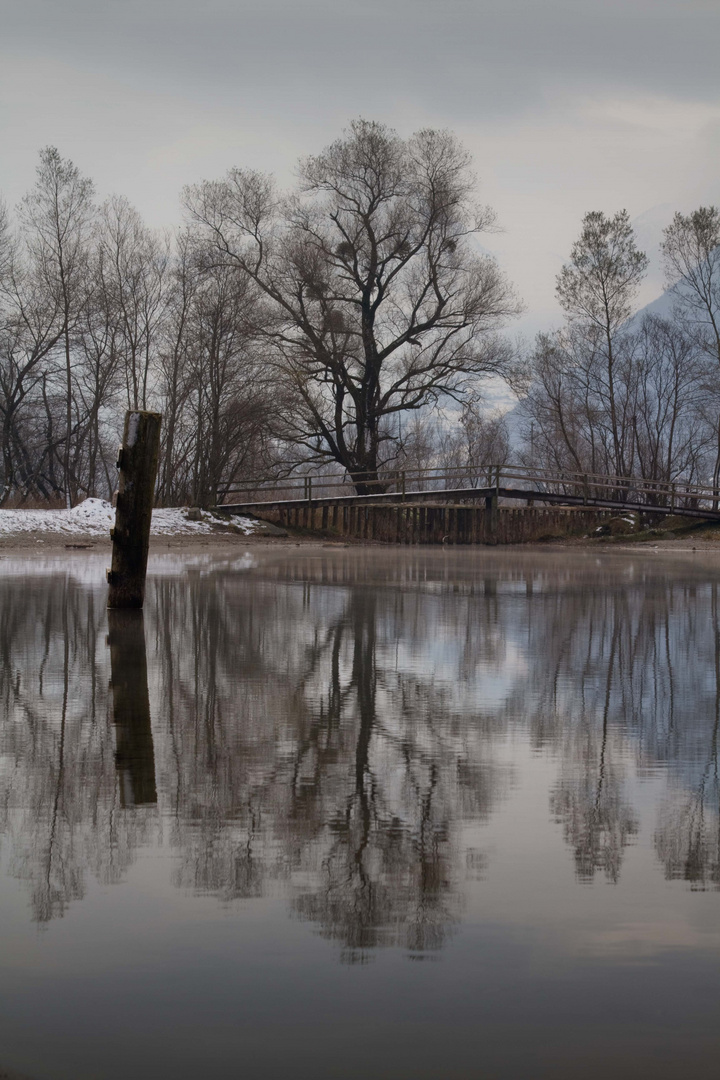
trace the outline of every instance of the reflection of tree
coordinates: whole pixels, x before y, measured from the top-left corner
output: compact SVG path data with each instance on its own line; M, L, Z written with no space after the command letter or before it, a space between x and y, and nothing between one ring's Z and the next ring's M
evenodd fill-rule
M605 695L601 718L584 713L579 721L571 725L566 739L561 778L551 796L551 807L558 821L562 822L565 840L573 847L577 875L584 880L591 880L597 870L602 870L609 881L618 882L624 849L637 832L637 822L623 795L622 773L613 757L613 738L609 729L609 714L621 624L615 623L608 657Z
M592 725L584 722L573 731L573 736L566 747L565 773L551 795L551 808L557 820L562 823L565 840L572 847L578 876L584 880L591 880L596 871L603 871L609 881L618 882L624 849L637 832L637 822L631 807L624 798L622 776L612 758L606 722L599 736L592 729Z
M664 865L667 878L687 880L695 889L720 888L720 785L717 769L717 747L715 747L715 760L712 773L708 770L695 790L689 794L679 793L664 805L660 814L656 836L656 845L659 858Z
M715 585L712 595L712 608L714 648L714 676L715 692L713 724L710 731L705 752L697 758L701 770L691 786L678 785L661 810L655 838L657 853L664 866L667 879L686 879L695 889L720 888L720 679L720 628L718 616L718 593Z
M312 779L296 787L297 805L306 821L313 821L316 843L323 852L316 881L295 900L295 911L320 925L323 933L344 943L350 958L360 957L370 948L383 943L402 944L417 951L440 947L452 915L451 824L443 798L443 757L418 746L411 719L393 707L393 688L386 673L377 666L377 594L353 589L345 616L333 627L328 646L331 676L327 688L319 686L305 744L297 750L296 775ZM309 749L340 742L332 733L338 733L346 751L331 778L322 766L323 755ZM396 790L388 783L398 764L402 767ZM413 696L420 697L424 688L415 686ZM314 760L309 770L306 763L310 753Z
M262 583L248 586L236 610L231 588L218 601L209 582L201 581L182 596L173 582L162 582L159 594L161 639L169 663L162 677L173 682L176 703L197 698L175 659L180 651L214 660L212 713L207 712L208 693L199 694L187 722L172 718L173 758L179 772L166 782L176 794L174 839L184 856L177 884L220 893L226 899L255 895L280 876L293 882L295 913L318 924L322 933L343 943L347 959L360 959L375 945L393 943L420 951L439 947L457 913L457 856L453 835L460 817L486 817L496 796L500 774L483 749L486 733L479 723L476 732L454 712L450 694L433 682L433 673L409 671L397 664L397 650L408 638L410 598L356 587L273 589ZM173 643L177 605L188 608L179 625L195 628L188 644ZM231 684L234 715L227 690Z
M375 946L393 944L418 954L440 947L459 913L461 878L486 872L483 851L465 850L462 828L491 816L508 778L495 759L496 746L519 728L535 750L554 754L560 771L550 802L583 879L600 872L615 882L637 825L626 789L629 771L667 767L677 791L658 824L657 849L669 875L704 885L718 880L718 698L717 589L692 575L596 569L514 559L474 574L453 556L390 558L352 552L345 565L337 555L293 565L288 558L251 574L195 573L152 580L146 605L147 659L142 624L110 623L109 650L104 639L104 602L65 575L49 576L32 588L1 582L0 673L0 828L13 872L29 883L35 919L47 921L84 893L89 874L104 882L120 881L140 844L166 838L175 851L174 883L233 902L288 891L293 912L340 945L347 960L364 959Z
M10 871L29 883L33 917L41 923L62 914L70 903L84 896L88 871L106 883L118 880L132 861L145 826L142 817L117 815L118 791L113 752L113 733L108 714L106 654L101 629L105 609L92 594L78 587L68 576L60 575L22 584L6 579L0 600L2 610L0 688L4 722L0 728L0 826L11 850Z
M562 825L565 839L572 849L579 878L588 879L601 870L612 881L617 880L626 848L637 831L636 815L626 794L629 769L634 766L642 775L664 765L683 791L688 789L706 750L717 700L714 684L715 650L712 623L717 587L708 581L701 567L675 565L667 575L660 568L649 570L637 560L616 560L608 566L599 562L578 572L558 566L545 579L538 573L524 628L531 667L508 694L504 714L509 717L523 711L533 744L539 749L560 749L560 776L551 796L551 811ZM666 816L677 823L676 802ZM506 633L517 633L506 613Z

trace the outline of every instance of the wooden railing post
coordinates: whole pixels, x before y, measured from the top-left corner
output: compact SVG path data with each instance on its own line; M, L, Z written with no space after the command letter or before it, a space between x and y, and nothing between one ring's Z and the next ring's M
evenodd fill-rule
M115 528L111 530L112 548L112 563L107 575L109 587L108 608L143 608L150 530L160 446L160 430L162 418L160 414L146 411L130 411L126 414L123 440L118 459L120 474L118 487Z
M495 492L485 498L485 524L486 542L492 544L497 544L498 514L498 503L497 486Z

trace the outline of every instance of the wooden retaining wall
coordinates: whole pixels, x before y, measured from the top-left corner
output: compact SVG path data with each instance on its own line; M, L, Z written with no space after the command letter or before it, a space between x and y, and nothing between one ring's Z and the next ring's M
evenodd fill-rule
M390 505L355 505L309 506L279 509L265 516L283 526L317 532L328 535L403 544L508 544L534 542L564 536L590 533L614 515L612 511L549 507L512 507L452 505Z

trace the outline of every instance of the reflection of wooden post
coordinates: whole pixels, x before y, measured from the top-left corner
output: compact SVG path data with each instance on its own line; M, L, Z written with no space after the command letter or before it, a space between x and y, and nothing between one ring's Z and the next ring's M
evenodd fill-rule
M110 532L113 543L112 564L108 576L109 589L108 606L112 608L139 608L143 607L151 520L159 455L161 414L142 411L131 411L126 413L124 434L118 462L120 473L118 489L115 528Z
M125 611L109 610L108 615L113 715L116 733L116 748L115 759L120 785L121 806L126 807L157 803L154 754L150 715L143 611Z

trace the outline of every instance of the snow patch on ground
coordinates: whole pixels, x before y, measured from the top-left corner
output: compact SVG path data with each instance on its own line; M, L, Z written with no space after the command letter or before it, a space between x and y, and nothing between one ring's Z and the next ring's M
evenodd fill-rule
M108 538L109 531L115 522L115 510L109 502L95 498L89 498L70 510L0 510L0 536L28 533L40 533L94 536ZM214 531L213 526L217 521L207 514L203 514L200 521L188 520L186 508L164 508L153 510L151 535L207 534ZM246 536L256 530L256 522L246 517L233 516L232 521Z

